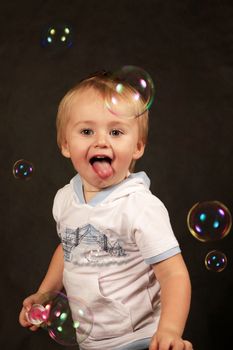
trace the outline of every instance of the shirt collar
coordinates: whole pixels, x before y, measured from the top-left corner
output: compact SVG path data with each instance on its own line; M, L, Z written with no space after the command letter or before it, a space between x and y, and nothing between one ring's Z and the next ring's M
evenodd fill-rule
M141 171L142 172L134 173L129 173L128 177L121 182L117 184L103 189L99 192L87 203L86 202L84 197L82 180L79 174L77 174L71 181L71 185L72 183L75 192L81 204L87 204L94 207L95 206L100 203L107 197L115 190L121 186L121 185L126 183L130 181L135 178L139 178L143 180L143 181L149 189L150 183L150 181L148 177L145 172Z

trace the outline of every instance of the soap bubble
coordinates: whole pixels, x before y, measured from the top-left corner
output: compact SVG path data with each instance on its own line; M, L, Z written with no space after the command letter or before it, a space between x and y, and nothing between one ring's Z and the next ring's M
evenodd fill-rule
M139 67L130 65L128 66L124 66L119 70L114 73L110 76L113 82L113 86L110 93L106 97L106 106L114 115L128 117L138 117L151 107L154 97L154 85L152 80L150 76L146 71Z
M55 25L50 25L46 27L42 35L41 43L43 47L70 48L73 44L73 38L72 29L69 25L63 24L53 24Z
M13 174L16 179L27 180L31 179L33 175L34 171L34 167L32 163L29 161L23 159L19 159L21 160L16 161L13 166Z
M78 298L68 297L64 294L60 292L52 292L41 295L40 303L34 304L28 312L27 317L28 321L32 324L39 326L48 331L49 336L61 345L72 346L79 344L85 340L89 335L92 329L93 323L93 316L91 311L84 301Z
M231 213L225 205L218 201L203 201L195 204L190 210L187 217L187 222L190 233L197 239L204 242L210 241L214 241L219 240L223 238L229 233L231 229L232 221Z
M48 311L47 310L43 305L39 304L33 304L30 310L27 314L27 318L28 320L31 324L39 326L40 325L47 320L48 315Z
M226 255L222 252L217 250L213 250L208 253L205 258L205 265L207 269L212 271L215 272L220 272L224 270L226 268L227 264L227 260Z

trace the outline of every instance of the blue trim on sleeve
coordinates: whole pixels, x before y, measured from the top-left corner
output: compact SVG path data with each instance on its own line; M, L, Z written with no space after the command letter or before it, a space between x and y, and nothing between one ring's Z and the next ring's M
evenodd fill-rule
M167 259L181 252L181 250L179 246L177 246L175 247L170 249L166 251L165 252L150 258L148 258L144 260L146 264L151 265L155 263L157 263Z

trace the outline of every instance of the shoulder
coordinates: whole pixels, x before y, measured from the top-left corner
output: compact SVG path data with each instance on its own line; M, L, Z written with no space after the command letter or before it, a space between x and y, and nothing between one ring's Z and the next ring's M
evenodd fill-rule
M134 226L140 228L144 227L148 224L150 225L152 224L158 226L162 225L163 226L170 226L170 218L169 213L164 203L155 195L149 190L139 191L134 193L130 196L128 204L128 209L133 218Z
M158 224L162 222L166 225L170 220L167 208L165 206L162 201L148 190L144 188L144 191L140 191L132 193L128 196L124 198L126 199L121 203L121 210L128 218L132 223L132 227L137 228L145 227L145 225L154 223Z
M54 198L53 205L53 215L56 221L60 214L68 204L72 201L74 193L72 188L71 184L67 184L62 188L58 190Z
M156 206L161 207L159 206L164 207L164 205L162 201L154 194L150 191L150 180L146 173L142 171L138 173L131 174L128 179L128 184L126 181L125 185L130 189L128 189L130 196L131 200L138 204L139 205L144 206L145 204L148 205Z
M58 190L54 198L54 202L57 202L62 201L67 198L68 198L73 195L73 190L71 184L66 184L66 185Z
M166 209L164 203L155 195L148 189L144 189L146 188L143 189L138 191L131 194L130 197L130 201L139 207L144 208L149 207L158 208L162 208Z

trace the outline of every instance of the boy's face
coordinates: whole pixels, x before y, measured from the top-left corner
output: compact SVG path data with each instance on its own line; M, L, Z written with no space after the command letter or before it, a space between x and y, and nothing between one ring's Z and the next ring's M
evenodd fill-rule
M90 89L79 92L72 106L66 130L64 143L62 146L62 152L64 156L70 158L76 170L82 178L84 187L84 192L94 192L106 187L117 184L126 178L131 161L138 159L144 154L144 143L138 139L139 132L138 127L138 123L136 118L129 119L116 116L107 109L104 100L100 94L93 89Z

